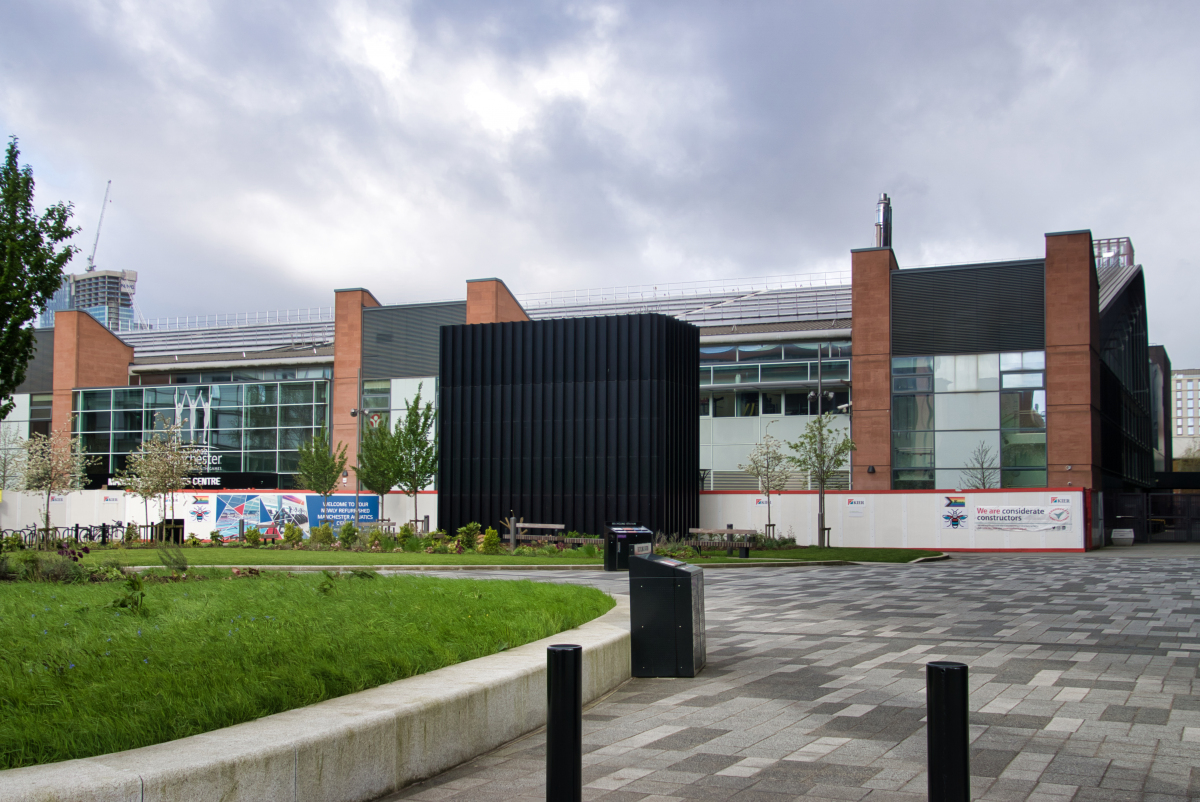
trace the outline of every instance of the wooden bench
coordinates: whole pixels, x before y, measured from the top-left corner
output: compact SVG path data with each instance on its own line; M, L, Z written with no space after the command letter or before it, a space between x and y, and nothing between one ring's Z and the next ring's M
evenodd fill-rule
M509 536L510 548L515 549L518 539L529 540L530 536L522 530L531 529L550 530L561 531L565 529L565 525L561 524L527 523L522 520L519 520L514 517L501 519L501 523L509 529Z
M728 556L732 556L734 547L738 549L738 557L743 558L749 558L749 551L752 545L749 541L744 540L734 541L730 538L734 535L756 535L758 530L746 529L712 529L690 528L689 534L698 535L725 535L727 539L723 541L682 541L680 542L698 549L696 550L702 553L703 548L717 549L725 548Z

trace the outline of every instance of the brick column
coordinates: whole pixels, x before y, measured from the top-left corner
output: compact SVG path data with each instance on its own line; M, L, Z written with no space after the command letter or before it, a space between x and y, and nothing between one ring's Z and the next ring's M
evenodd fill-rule
M465 320L466 324L529 321L528 316L502 280L495 278L474 279L467 282L467 303Z
M60 311L55 314L53 369L52 431L71 423L73 390L79 388L125 386L129 383L129 366L133 360L134 350L89 314L81 311Z
M891 402L890 275L898 266L891 247L852 250L852 430L857 448L853 456L853 485L855 489L882 490L891 489ZM874 466L875 473L868 473L868 468Z
M367 289L355 288L335 290L335 330L332 402L330 418L332 429L330 436L335 451L344 443L347 450L347 469L351 471L356 461L357 437L357 419L349 413L359 405L359 373L362 366L362 308L381 305ZM347 484L351 490L354 484Z
M1048 487L1100 488L1100 382L1098 286L1091 231L1085 230L1046 234L1045 299Z

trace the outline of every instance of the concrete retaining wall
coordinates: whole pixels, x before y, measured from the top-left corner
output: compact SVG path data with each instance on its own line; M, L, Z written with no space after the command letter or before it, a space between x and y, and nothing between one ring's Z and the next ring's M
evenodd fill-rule
M554 643L574 643L584 646L584 701L596 699L630 678L630 646L628 602L617 596L618 606L602 617L573 630L511 650L263 719L158 745L108 755L0 772L0 799L16 802L218 800L225 802L284 801L356 802L375 798L448 769L543 725L546 720L546 647Z

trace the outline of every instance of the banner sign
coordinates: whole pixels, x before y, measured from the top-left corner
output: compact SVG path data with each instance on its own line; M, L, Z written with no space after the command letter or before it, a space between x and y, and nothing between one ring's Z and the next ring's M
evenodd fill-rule
M355 518L355 496L346 494L331 495L322 507L322 498L318 495L304 495L307 506L307 519L314 525L320 522L329 522L335 530L345 521L353 522ZM379 519L379 497L373 494L363 494L358 496L358 522L373 522Z
M989 530L1020 531L1068 531L1072 529L1072 513L1069 498L1059 499L1060 504L1043 506L976 506L975 511L975 527L976 531Z

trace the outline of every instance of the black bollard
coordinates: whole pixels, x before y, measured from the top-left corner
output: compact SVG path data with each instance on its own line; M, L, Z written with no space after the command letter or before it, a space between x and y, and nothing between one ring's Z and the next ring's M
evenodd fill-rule
M547 651L547 670L548 717L546 736L546 802L582 802L582 674L583 652L581 645L551 645Z
M927 663L927 741L928 795L930 802L970 802L968 702L968 667L961 663L945 661Z

